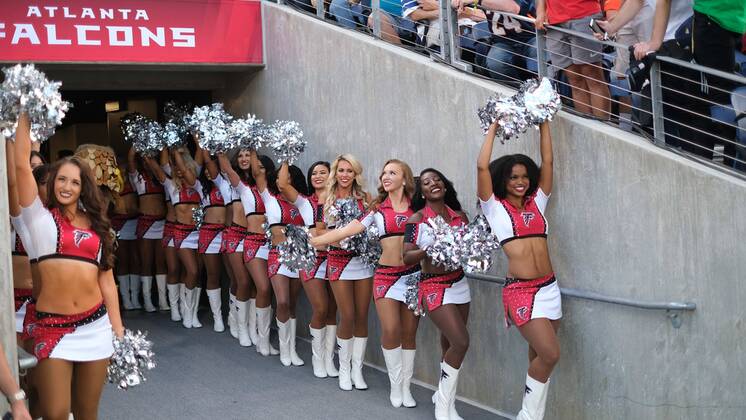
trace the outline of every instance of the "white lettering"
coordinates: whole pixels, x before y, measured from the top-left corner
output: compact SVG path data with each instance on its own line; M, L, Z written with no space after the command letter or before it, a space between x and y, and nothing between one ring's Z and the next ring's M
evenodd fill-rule
M32 24L14 24L15 28L15 31L12 39L11 44L18 44L20 39L27 38L31 44L38 45L41 43Z
M27 17L35 16L38 17L42 17L41 11L40 11L39 7L35 6L29 6L28 8Z
M171 28L173 39L173 47L186 47L195 48L195 28Z
M114 17L114 9L99 9L101 19L113 19Z
M156 27L156 33L151 32L148 28L143 27L139 27L141 34L141 46L150 46L151 40L161 47L165 46L166 41L165 36L165 29L162 27Z
M87 31L100 31L100 26L96 25L75 25L77 31L78 45L101 45L101 40L89 40L87 37Z
M114 26L106 26L109 34L109 46L133 46L133 34L132 27ZM124 35L124 39L120 40L117 34L120 33Z
M128 19L128 15L131 11L131 9L116 9L122 14L122 18L123 20L127 20Z
M55 12L58 8L55 6L45 6L44 9L46 9L49 13L49 17L53 17L55 16Z
M69 7L63 7L64 17L67 18L76 18L77 16L73 14L70 14L69 9Z
M44 24L47 31L47 41L49 45L71 45L72 41L68 39L58 39L56 32L56 25L52 24Z
M95 15L92 8L84 8L82 9L81 18L86 18L95 19Z
M136 12L135 20L143 19L144 20L149 20L149 18L146 11L141 9L137 9Z

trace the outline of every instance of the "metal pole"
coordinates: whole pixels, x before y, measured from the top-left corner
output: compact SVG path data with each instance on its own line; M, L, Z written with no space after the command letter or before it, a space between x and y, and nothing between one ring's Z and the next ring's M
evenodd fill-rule
M451 63L453 58L452 55L450 32L449 21L449 17L451 1L449 0L440 0L440 11L438 19L440 30L440 54L443 60L448 63Z
M540 30L536 30L536 42L537 60L538 74L539 78L549 77L546 56L547 49L546 48L546 31Z
M316 16L320 18L320 19L324 19L325 15L324 2L326 0L316 0Z
M663 110L663 104L661 80L660 63L659 61L655 60L652 65L650 70L651 98L652 105L651 107L653 123L653 133L656 144L661 145L665 144L665 136Z
M372 9L373 25L373 33L376 38L381 38L381 24L380 20L381 16L380 11L380 0L372 0L371 9Z

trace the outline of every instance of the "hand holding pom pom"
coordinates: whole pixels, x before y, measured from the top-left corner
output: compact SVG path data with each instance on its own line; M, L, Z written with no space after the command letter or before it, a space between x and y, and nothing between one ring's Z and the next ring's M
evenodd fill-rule
M116 384L118 388L124 390L142 383L146 381L145 371L151 370L155 368L154 354L152 348L153 343L146 339L147 333L138 332L134 333L130 330L125 330L122 337L115 337L113 341L114 353L111 358L110 363L107 369L107 382Z

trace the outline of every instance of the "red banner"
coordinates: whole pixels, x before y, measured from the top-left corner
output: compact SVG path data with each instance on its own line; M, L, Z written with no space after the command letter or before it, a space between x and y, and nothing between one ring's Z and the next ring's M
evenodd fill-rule
M136 1L116 0L67 0L63 1L3 0L0 15L0 61L117 63L200 64L263 64L261 5L259 0L145 0Z

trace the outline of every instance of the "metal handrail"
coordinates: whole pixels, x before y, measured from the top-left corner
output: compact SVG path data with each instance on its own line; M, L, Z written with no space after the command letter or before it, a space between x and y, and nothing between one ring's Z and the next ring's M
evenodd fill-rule
M680 311L692 311L696 310L696 304L692 302L666 302L646 301L610 296L595 292L574 288L560 287L561 294L566 296L595 301L615 304L632 307L640 309L653 310ZM504 286L506 280L502 277L492 275L475 273L468 273L466 276L473 279L497 284Z
M26 371L33 368L37 365L38 361L37 357L28 353L22 347L17 347L17 356L19 368L21 375L25 374Z

